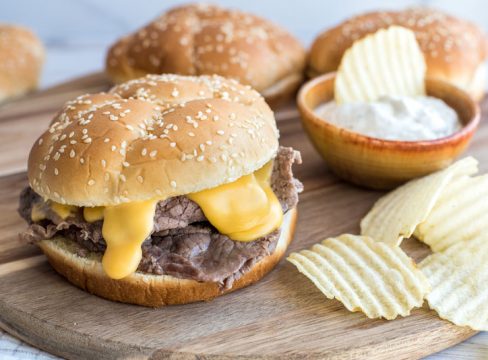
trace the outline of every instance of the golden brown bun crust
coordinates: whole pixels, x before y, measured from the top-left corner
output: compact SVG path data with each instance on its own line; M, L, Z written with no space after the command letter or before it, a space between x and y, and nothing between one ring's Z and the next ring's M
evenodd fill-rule
M254 15L233 10L224 9L214 5L192 4L171 9L160 17L136 32L121 39L110 48L106 61L106 69L111 78L117 83L149 74L173 73L187 75L216 74L236 79L242 83L250 85L265 96L266 90L292 74L302 80L305 63L305 50L293 36L275 24Z
M280 239L274 252L261 260L250 270L234 283L231 289L221 292L217 283L198 282L194 280L180 279L167 275L152 275L137 273L121 280L114 280L104 274L99 257L90 259L78 257L75 251L76 244L66 239L43 240L39 245L56 271L73 284L91 293L110 300L152 307L158 307L166 305L181 304L211 300L216 297L244 287L256 282L274 268L284 255L289 244L293 237L297 211L293 208L285 216L281 231Z
M372 12L354 17L323 33L314 41L309 54L308 75L312 77L337 70L344 52L351 46L354 41L378 30L393 25L398 25L412 29L415 33L420 46L424 53L427 65L427 76L441 78L468 91L477 99L483 95L485 74L481 74L478 70L488 56L488 45L486 36L480 28L473 24L433 9L425 8L413 8L397 12ZM480 83L483 85L480 91Z
M235 81L216 76L152 75L114 87L109 93L85 95L67 103L54 119L50 127L31 148L28 165L28 175L31 187L42 196L57 202L80 206L104 206L153 198L164 198L191 193L223 184L255 171L274 157L278 149L278 132L273 114L261 95L247 86L241 85Z
M37 87L45 55L43 45L36 35L28 29L18 26L0 24L0 102L10 97L19 96Z

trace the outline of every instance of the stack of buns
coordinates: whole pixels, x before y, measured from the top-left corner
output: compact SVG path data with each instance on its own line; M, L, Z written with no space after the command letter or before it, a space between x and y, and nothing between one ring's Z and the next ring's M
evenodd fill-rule
M488 72L485 62L488 57L488 41L483 31L474 24L434 9L424 8L413 8L400 11L375 11L353 17L319 35L312 44L307 61L305 50L297 39L285 30L267 20L252 14L208 4L190 4L171 9L139 30L120 39L109 49L106 59L106 72L115 84L147 75L168 73L190 75L216 74L237 80L242 84L251 86L263 95L272 106L290 99L302 83L305 66L308 77L312 77L337 70L344 53L357 40L380 29L395 25L405 27L414 31L427 63L427 76L445 80L465 90L478 100L483 96ZM0 25L0 100L21 95L37 87L44 58L44 49L38 38L29 30L22 27L10 25Z

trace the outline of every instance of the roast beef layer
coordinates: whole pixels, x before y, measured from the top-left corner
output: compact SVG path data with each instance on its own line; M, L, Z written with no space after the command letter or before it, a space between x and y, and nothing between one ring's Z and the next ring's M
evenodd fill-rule
M199 206L185 196L179 196L160 201L156 208L153 233L142 245L143 255L138 270L147 273L166 274L181 278L217 282L227 288L253 266L257 261L273 252L279 238L279 230L252 242L244 242L234 241L219 232L210 225ZM20 235L22 240L32 243L58 235L66 237L81 245L79 255L84 257L90 252L104 252L106 245L102 235L102 221L91 223L85 221L80 211L64 220L51 210L31 188L27 187L22 192L20 198L19 213L29 224L29 228ZM302 191L302 184L293 177L292 168L293 163L301 163L300 153L290 148L281 147L275 160L271 180L271 185L285 212L297 205L298 193ZM35 203L43 204L47 219L37 223L31 221L31 210Z

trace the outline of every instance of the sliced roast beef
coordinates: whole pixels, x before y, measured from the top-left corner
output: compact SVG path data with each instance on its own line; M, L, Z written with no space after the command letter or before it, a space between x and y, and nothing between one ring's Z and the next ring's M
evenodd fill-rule
M225 286L231 287L233 281L240 277L242 267L249 267L263 257L273 252L279 236L278 230L258 240L250 242L243 242L235 241L215 231L210 225L191 225L181 229L168 230L163 234L153 235L151 241L143 243L143 258L139 266L140 271L158 274L167 274L182 278L190 278L200 281L220 282Z
M200 206L185 196L177 196L179 197L170 198L159 202L156 209L155 217L154 232L158 232L170 229L183 228L193 223L198 222L207 221Z
M281 147L274 162L273 171L271 177L271 184L273 191L277 196L280 201L284 212L291 208L295 207L298 201L298 193L303 192L303 186L300 181L293 177L292 167L294 163L301 164L302 162L300 152L294 150L290 147Z
M225 287L229 287L257 261L274 251L279 235L278 231L251 242L237 242L217 232L207 221L200 207L184 195L160 201L156 208L153 233L143 244L143 257L139 266L140 271L158 274L167 274L177 277L205 281L219 282ZM30 225L28 229L20 235L23 240L33 243L59 235L66 237L80 244L86 251L80 251L79 255L84 257L89 251L104 252L106 245L102 235L102 221L91 223L85 221L80 211L64 220L46 206L47 219L35 224L31 219L32 206L37 203L45 206L42 198L29 187L22 191L20 198L19 213ZM275 161L271 178L271 185L285 212L294 207L298 201L298 194L303 188L302 184L293 177L292 168L293 163L301 163L300 153L290 148L280 147Z

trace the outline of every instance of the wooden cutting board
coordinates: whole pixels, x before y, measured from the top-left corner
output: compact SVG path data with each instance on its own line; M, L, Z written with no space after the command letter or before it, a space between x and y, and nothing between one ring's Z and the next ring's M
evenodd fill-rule
M328 300L288 262L282 261L276 269L255 285L216 299L212 302L153 309L111 302L88 294L70 285L50 268L45 259L35 247L20 244L16 236L26 226L16 213L18 193L27 183L25 174L27 154L33 141L43 130L63 102L79 94L107 89L108 83L102 74L94 74L36 94L0 107L0 327L33 345L60 356L76 359L87 358L195 359L262 358L268 359L325 358L342 359L347 358L406 359L418 358L441 350L472 336L475 332L440 319L426 307L415 310L411 316L393 321L367 319L363 314L347 312L339 302ZM296 176L306 185L299 204L299 217L295 239L288 251L301 249L328 237L347 232L357 233L359 221L381 194L351 186L331 175L304 135L295 107L291 106L277 113L282 144L301 150L304 164L295 168ZM488 170L488 126L484 120L468 152L480 159L482 172ZM407 240L402 247L418 261L428 253L428 249L414 240Z

